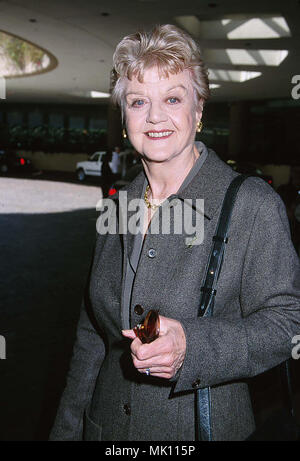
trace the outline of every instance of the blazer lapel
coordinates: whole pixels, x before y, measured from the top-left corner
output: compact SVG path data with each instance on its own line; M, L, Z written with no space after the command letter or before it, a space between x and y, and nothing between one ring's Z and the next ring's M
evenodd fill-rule
M193 201L197 199L204 199L204 214L205 218L211 220L218 209L221 207L226 189L234 176L237 174L218 157L213 150L208 149L208 156L198 173L186 187L176 196L183 200L186 199L190 199ZM228 168L223 168L225 164Z
M122 328L127 329L128 327L128 321L124 315L125 310L124 299L125 283L126 279L125 275L127 270L127 264L132 253L135 235L129 232L128 231L128 223L135 211L128 211L128 205L132 199L136 199L141 197L141 195L145 179L145 175L143 171L128 185L127 189L118 191L112 198L117 204L118 214L118 227L121 234L121 239L123 243L122 281L121 290L121 316Z

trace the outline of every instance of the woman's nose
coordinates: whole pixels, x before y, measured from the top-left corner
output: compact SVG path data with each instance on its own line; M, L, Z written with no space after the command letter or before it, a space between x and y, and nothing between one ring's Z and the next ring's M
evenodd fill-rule
M167 120L167 116L160 103L158 103L152 102L149 106L149 108L146 121L149 123L154 123L156 124Z

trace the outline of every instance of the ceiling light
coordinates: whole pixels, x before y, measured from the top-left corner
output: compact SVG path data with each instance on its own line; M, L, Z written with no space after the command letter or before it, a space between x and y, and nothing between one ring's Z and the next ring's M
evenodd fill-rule
M90 97L95 98L109 98L110 96L110 94L108 93L96 91L90 91Z
M230 29L227 34L227 39L243 39L272 38L278 38L283 37L290 36L289 28L284 18L282 17L271 17L267 18L253 18L245 20L244 24L240 24L239 25L240 21L232 20L225 25Z
M265 15L267 14L256 17L252 15L233 15L225 17L220 20L203 20L195 16L178 16L174 18L177 23L198 39L246 39L273 38L290 37L291 33L287 23L284 17L277 15Z
M209 89L215 89L220 87L222 85L216 84L209 84Z
M209 69L209 80L229 82L244 82L254 78L260 77L259 76L263 74L261 72L243 71L232 70L214 69Z
M208 62L212 62L216 64L249 65L254 66L279 66L284 60L288 55L288 50L276 50L232 49L208 49L203 52L204 61Z

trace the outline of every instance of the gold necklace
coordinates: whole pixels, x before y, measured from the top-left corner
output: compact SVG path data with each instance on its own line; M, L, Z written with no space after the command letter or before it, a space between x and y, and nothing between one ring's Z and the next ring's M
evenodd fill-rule
M159 206L160 205L151 204L148 198L148 192L150 188L150 187L151 186L147 185L144 196L144 200L146 204L147 207L153 209L151 210L156 210Z
M160 205L151 204L148 198L148 192L150 188L149 183L146 188L144 196L144 200L146 204L147 207L153 209L151 210L156 210ZM194 165L197 159L197 158L198 157L194 158L193 165Z

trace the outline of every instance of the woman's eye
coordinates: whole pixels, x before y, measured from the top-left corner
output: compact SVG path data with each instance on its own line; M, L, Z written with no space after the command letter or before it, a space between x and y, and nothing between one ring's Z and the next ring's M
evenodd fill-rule
M177 97L171 97L167 100L172 104L175 104L180 101L178 99Z
M142 100L135 100L132 104L133 107L139 107L143 105L144 103L144 101Z

